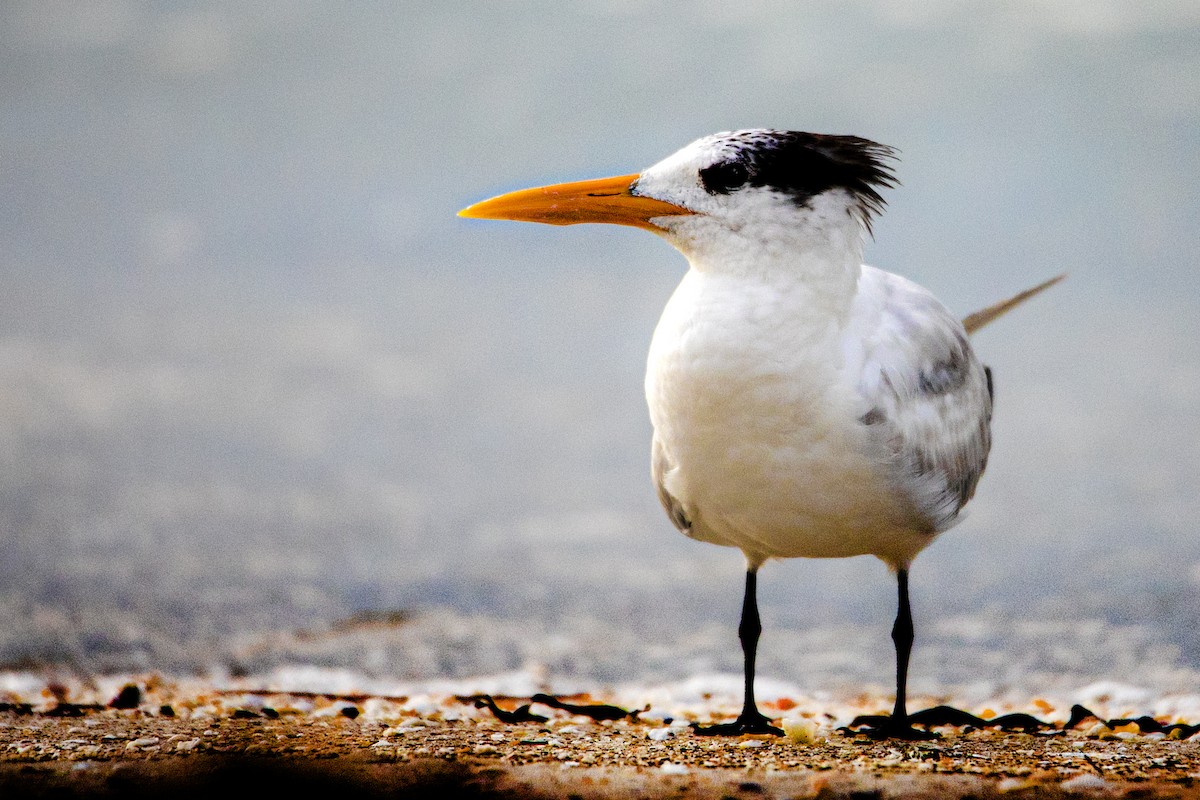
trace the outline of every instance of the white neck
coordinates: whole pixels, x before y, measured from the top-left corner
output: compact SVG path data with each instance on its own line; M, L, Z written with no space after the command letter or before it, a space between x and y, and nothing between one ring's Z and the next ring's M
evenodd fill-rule
M776 199L764 197L759 209L742 208L739 215L674 217L665 228L664 236L686 256L693 270L712 275L804 289L824 308L840 311L847 309L854 295L861 272L865 233L863 223L851 209L849 197L842 192L830 192L813 198L805 208L781 207Z

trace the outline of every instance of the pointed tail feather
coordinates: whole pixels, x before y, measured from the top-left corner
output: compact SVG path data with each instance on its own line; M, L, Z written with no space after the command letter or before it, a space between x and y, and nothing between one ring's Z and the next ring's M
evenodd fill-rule
M967 333L971 334L1009 311L1013 308L1064 279L1067 275L1063 273L1036 286L1019 293L1012 297L970 314L963 318L962 322Z

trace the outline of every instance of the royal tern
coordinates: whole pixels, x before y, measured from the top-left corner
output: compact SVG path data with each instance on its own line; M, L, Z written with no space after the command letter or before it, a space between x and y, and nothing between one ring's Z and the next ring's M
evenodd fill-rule
M705 734L782 733L758 710L754 696L755 653L761 629L756 597L756 571L771 558L877 556L896 574L899 610L891 633L896 647L896 694L893 714L878 726L880 735L907 737L923 735L911 727L906 708L907 669L914 636L908 590L909 567L915 556L957 520L986 466L990 446L993 380L969 344L968 333L1057 279L960 321L927 290L907 279L861 263L865 241L884 204L879 189L895 186L892 148L858 137L755 129L719 133L699 139L641 173L518 191L471 205L460 216L565 224L599 222L638 226L660 235L684 254L690 266L662 313L650 344L645 389L653 430L650 465L658 496L675 527L696 540L739 548L746 557L746 580L739 634L744 656L745 702L736 722L696 729Z

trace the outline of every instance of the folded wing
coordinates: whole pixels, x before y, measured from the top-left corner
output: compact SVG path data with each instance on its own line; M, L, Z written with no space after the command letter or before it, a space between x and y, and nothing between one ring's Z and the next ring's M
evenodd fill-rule
M991 443L992 389L990 372L977 360L963 325L927 290L899 276L865 267L861 297L872 298L856 315L855 322L862 344L859 388L866 410L861 418L875 444L890 453L889 467L896 486L909 498L917 518L933 532L949 528L972 495L985 468Z

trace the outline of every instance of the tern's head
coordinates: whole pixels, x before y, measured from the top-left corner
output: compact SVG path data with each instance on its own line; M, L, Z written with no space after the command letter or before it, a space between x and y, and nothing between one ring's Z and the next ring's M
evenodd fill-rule
M852 229L859 239L885 204L878 190L896 183L887 162L894 156L891 148L862 138L761 129L719 133L699 139L641 173L519 191L478 203L460 212L460 216L564 224L602 222L637 226L662 234L686 254L703 248L709 243L734 240L795 241L820 228Z
M835 208L869 230L871 219L884 208L879 189L896 184L887 162L894 156L892 148L863 138L791 131L760 130L718 133L702 138L638 174L534 188L485 200L461 211L461 216L563 224L602 222L636 225L673 238L693 228L739 230L756 223L798 225L819 211L825 215Z

